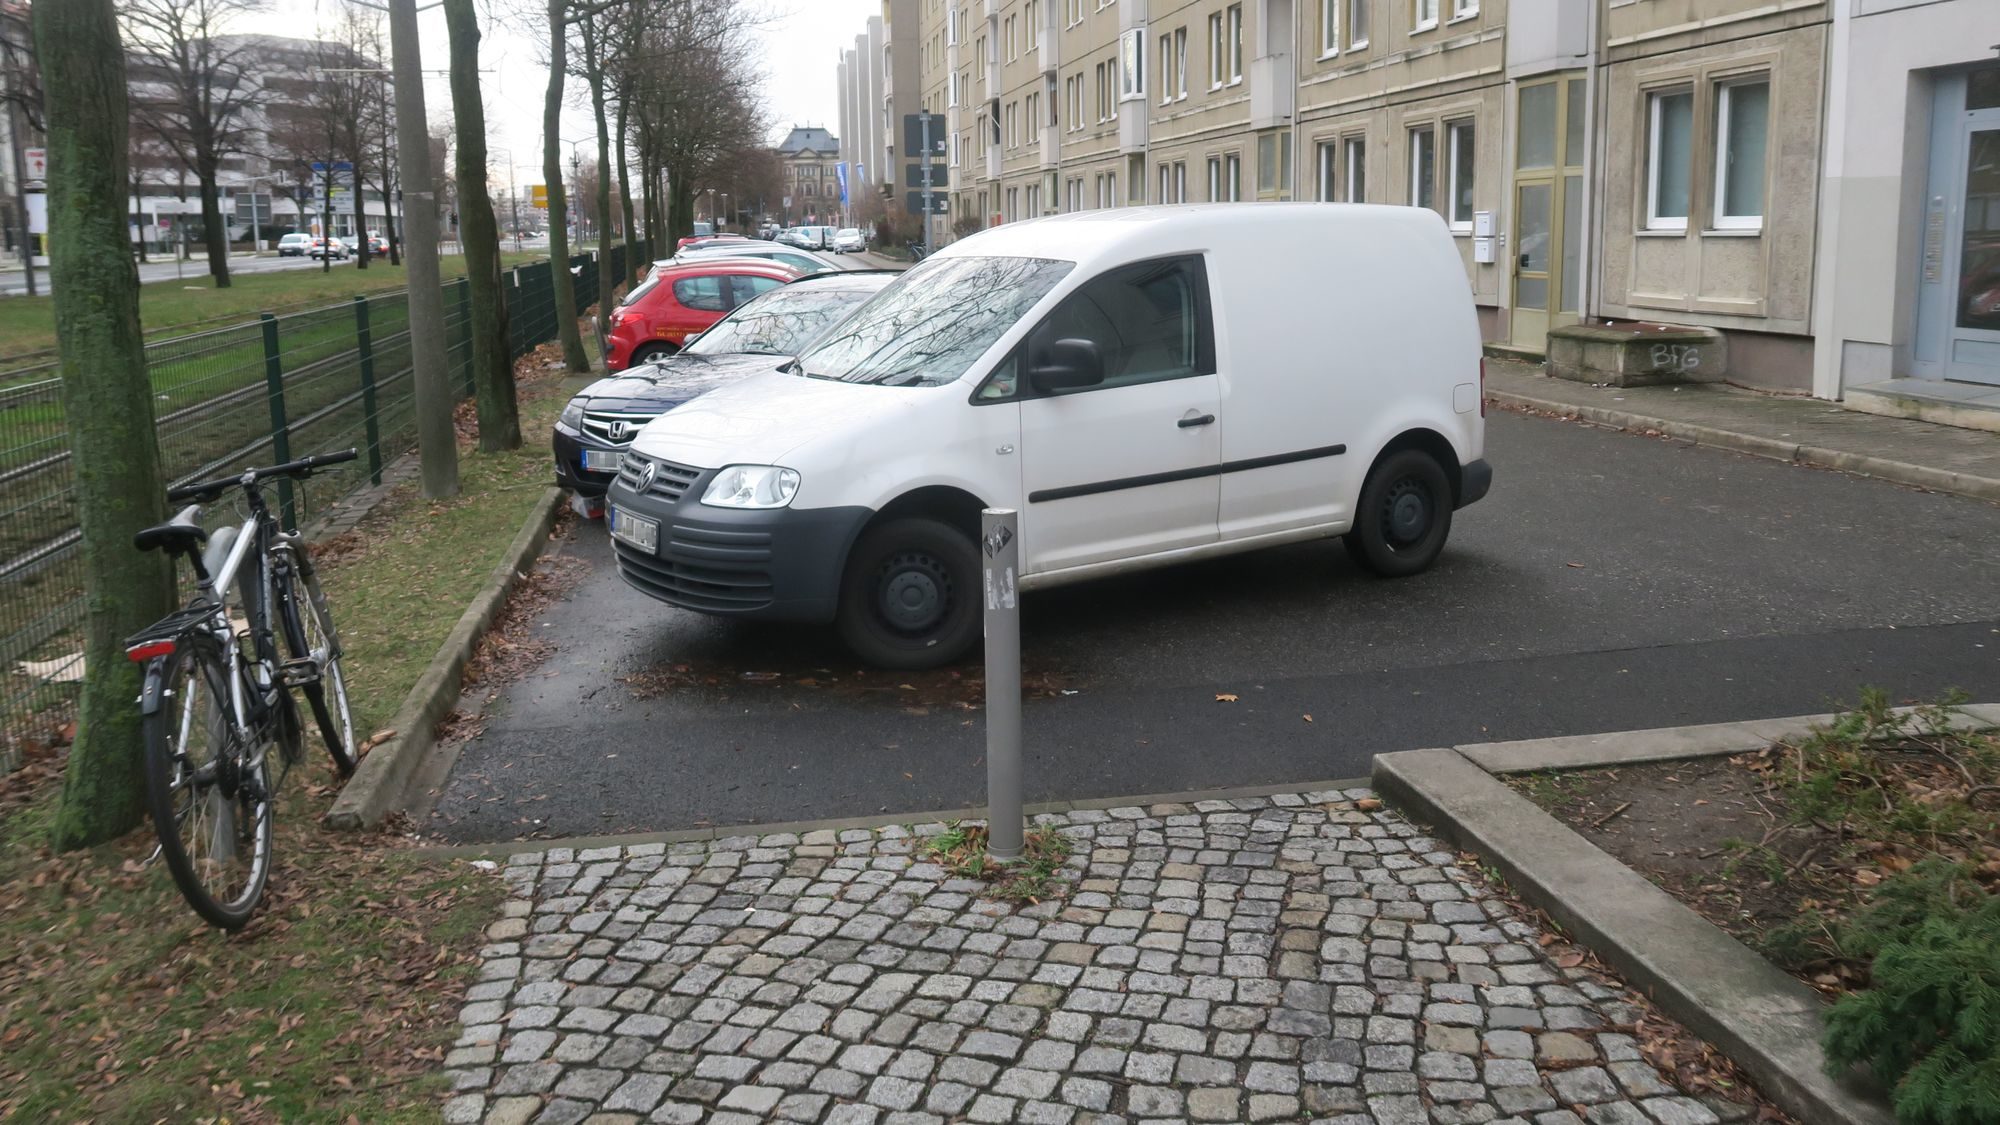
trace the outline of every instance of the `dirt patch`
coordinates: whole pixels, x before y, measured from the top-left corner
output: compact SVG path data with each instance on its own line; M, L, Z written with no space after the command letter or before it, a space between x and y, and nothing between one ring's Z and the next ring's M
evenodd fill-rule
M2000 887L2000 738L1906 729L1878 738L1819 736L1742 755L1630 766L1623 769L1518 775L1509 784L1594 843L1780 966L1830 996L1866 987L1874 947L1850 925L1867 914L1884 884L1910 873L1936 870L1972 894Z

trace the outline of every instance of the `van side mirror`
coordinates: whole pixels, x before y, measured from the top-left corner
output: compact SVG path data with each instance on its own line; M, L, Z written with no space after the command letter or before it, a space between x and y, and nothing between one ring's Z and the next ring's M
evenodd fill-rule
M1087 339L1067 338L1057 340L1039 351L1029 372L1030 382L1038 392L1051 393L1099 385L1104 381L1103 359L1095 342Z

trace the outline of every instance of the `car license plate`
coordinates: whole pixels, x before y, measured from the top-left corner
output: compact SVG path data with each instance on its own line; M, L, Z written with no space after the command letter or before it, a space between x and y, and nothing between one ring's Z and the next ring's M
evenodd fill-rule
M611 533L613 537L648 552L656 552L659 526L656 521L633 515L612 507L609 512Z
M581 455L582 468L587 471L616 472L623 456L622 451L612 450L598 450L584 449Z

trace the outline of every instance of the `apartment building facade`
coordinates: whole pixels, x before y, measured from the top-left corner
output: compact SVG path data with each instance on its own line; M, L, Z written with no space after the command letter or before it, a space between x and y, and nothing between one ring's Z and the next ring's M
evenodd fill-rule
M782 171L783 191L779 214L785 226L845 223L839 165L841 158L841 142L825 128L794 125L776 149Z
M942 44L943 75L925 74L926 99L941 94L949 121L953 227L958 231L1045 214L1125 205L1270 200L1328 200L1417 205L1438 209L1457 240L1487 339L1495 346L1539 355L1552 328L1587 318L1649 320L1716 327L1731 336L1731 378L1779 390L1812 389L1816 211L1826 116L1828 38L1835 5L1880 7L1895 0L1249 0L920 0L925 30Z

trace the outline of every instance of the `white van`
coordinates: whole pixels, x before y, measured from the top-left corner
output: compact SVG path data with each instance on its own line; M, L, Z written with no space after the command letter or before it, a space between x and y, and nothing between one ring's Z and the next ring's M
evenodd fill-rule
M950 244L883 290L788 366L700 396L642 429L609 492L618 569L631 586L670 604L710 614L836 624L857 655L881 667L928 668L964 657L981 634L978 516L983 507L1018 508L1023 590L1314 538L1343 536L1354 560L1381 576L1415 575L1439 557L1455 510L1483 497L1492 477L1483 455L1481 341L1462 261L1439 215L1427 209L1343 204L1227 204L1095 211L1005 225Z

